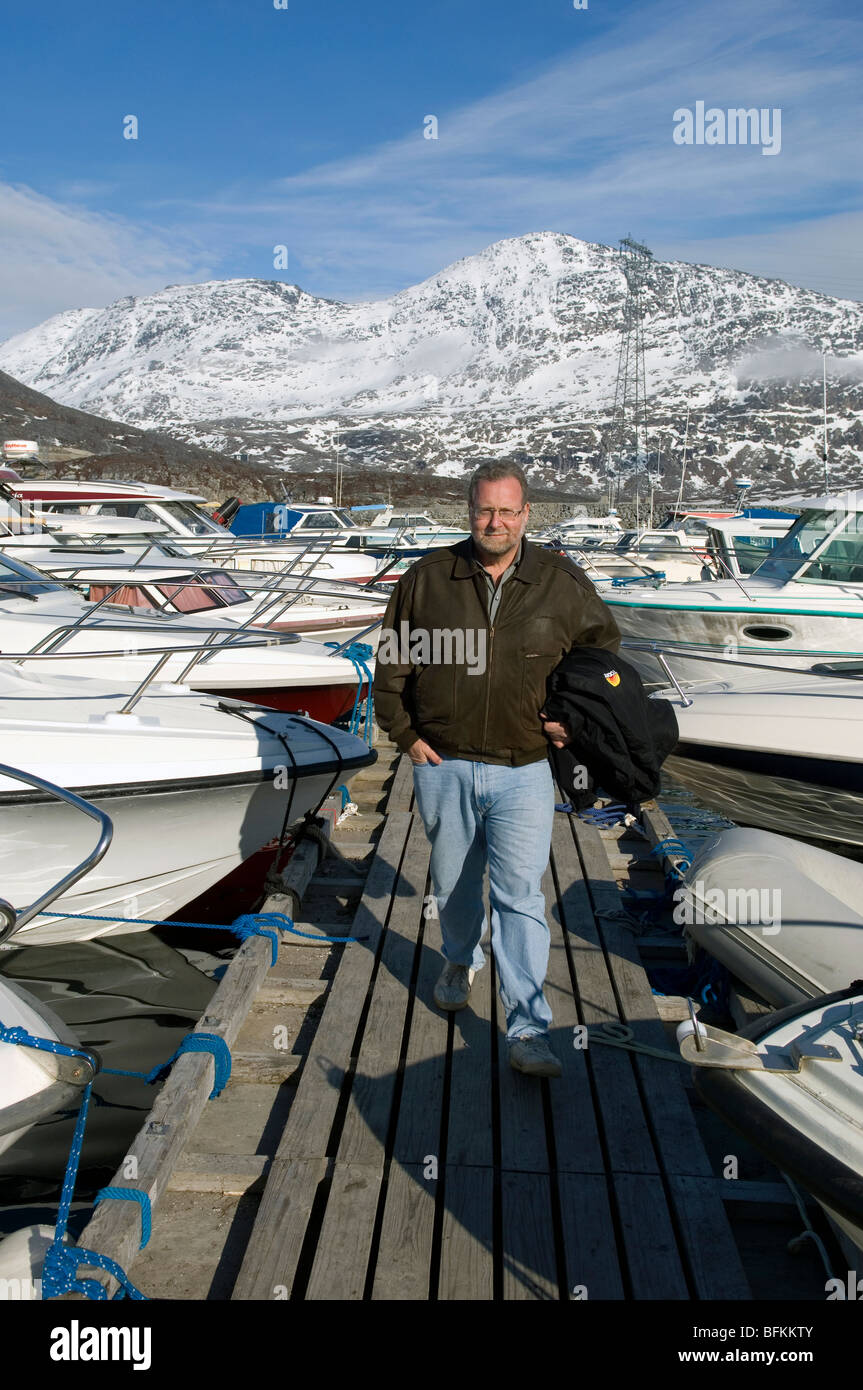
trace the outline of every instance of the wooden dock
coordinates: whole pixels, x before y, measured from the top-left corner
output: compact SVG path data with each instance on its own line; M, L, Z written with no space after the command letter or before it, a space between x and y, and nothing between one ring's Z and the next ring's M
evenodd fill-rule
M214 1066L206 1053L181 1057L131 1151L139 1177L130 1182L127 1159L113 1183L143 1188L153 1200L153 1240L139 1253L139 1210L131 1201L103 1203L79 1241L116 1259L149 1297L254 1300L727 1300L753 1297L727 1210L732 1200L763 1210L790 1202L773 1182L727 1183L703 1143L687 1084L688 1070L672 1058L642 1054L599 1040L607 1025L629 1029L634 1042L676 1054L671 1024L683 1013L651 993L639 940L622 910L621 886L662 886L663 867L649 850L673 830L655 804L645 808L644 835L596 826L558 812L544 885L552 936L546 992L554 1014L551 1043L564 1068L561 1079L539 1081L514 1073L508 1064L492 957L474 981L469 1008L448 1016L434 1006L431 993L441 967L439 923L427 913L429 848L412 800L411 764L383 745L376 786L384 799L333 836L340 849L319 865L320 846L306 845L281 896L269 899L266 910L289 910L305 929L352 935L351 945L287 942L270 970L268 941L246 941L198 1027L224 1034L233 1047L234 1073L222 1097L207 1104ZM292 1046L274 1044L281 1028Z

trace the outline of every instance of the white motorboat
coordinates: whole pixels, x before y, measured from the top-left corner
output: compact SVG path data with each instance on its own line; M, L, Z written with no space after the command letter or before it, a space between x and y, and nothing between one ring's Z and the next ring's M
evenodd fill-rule
M281 581L248 572L241 588L236 573L214 567L158 563L154 557L130 566L125 556L91 565L68 561L46 565L45 572L76 588L94 603L107 598L111 604L153 613L183 614L192 619L205 613L253 630L264 626L280 632L291 632L317 642L343 643L359 639L376 647L387 598L370 592L358 595L356 586L307 578Z
M408 509L396 509L390 505L376 513L375 522L376 527L395 528L397 534L406 530L416 541L418 545L433 547L452 545L467 538L470 533L465 527L459 528L447 523L437 521L427 513Z
M244 631L219 608L193 615L177 611L150 615L121 607L98 606L10 558L0 558L0 651L9 654L42 653L26 657L29 664L43 672L139 683L153 670L162 650L166 658L158 679L179 682L186 688L254 701L272 708L302 710L328 723L351 709L362 677L353 661L318 642L301 640L289 631ZM222 650L203 650L207 643Z
M714 521L707 526L706 535L691 535L680 529L660 529L624 532L612 548L605 545L586 554L581 561L591 579L601 585L603 580L662 580L667 584L694 583L750 574L759 566L789 529L793 517L760 519L741 516L723 521ZM605 598L605 587L599 590Z
M635 588L602 594L617 619L626 647L630 641L651 642L676 652L674 671L679 678L696 679L703 677L703 664L688 657L720 656L805 670L815 661L863 657L863 491L806 502L800 517L751 576L660 588ZM631 657L643 676L654 681L661 675L655 656L644 649Z
M605 544L614 545L623 534L624 529L617 513L613 511L603 517L591 517L584 512L578 513L538 532L533 538L540 542L559 543L573 549L588 549Z
M838 662L813 672L779 671L728 662L720 664L724 677L683 683L681 689L656 692L673 703L680 734L679 743L664 764L666 771L712 807L739 823L863 849L863 666ZM676 674L679 658L668 654L668 668ZM691 662L703 671L715 669L715 662Z
M365 743L328 725L238 702L177 692L174 686L151 687L136 699L129 685L37 675L0 662L0 734L21 768L75 792L112 817L114 838L100 863L41 915L23 919L24 908L39 900L47 876L82 859L94 835L79 812L43 792L0 775L0 878L6 899L15 906L18 920L4 931L6 944L48 943L138 930L137 919L165 919L212 886L376 757ZM60 913L94 914L94 919L65 919Z
M35 1124L61 1110L78 1103L82 1090L96 1074L96 1062L83 1057L71 1057L36 1048L23 1041L0 1040L0 1153L4 1153ZM29 1036L79 1049L81 1045L51 1009L20 986L0 976L0 1026L4 1029L23 1029Z
M181 547L181 554L225 568L307 576L365 584L373 580L387 564L373 555L350 549L342 550L314 535L287 540L277 534L265 541L241 540L206 511L203 496L138 482L28 479L3 483L4 495L38 522L53 529L62 523L65 538L62 558L73 559L75 550L83 558L99 559L106 545L100 546L95 555L91 533L94 523L110 534L114 520L131 534L121 543L131 562L149 545L144 534L152 531L163 541L170 538ZM21 524L13 519L3 546L21 541L28 547L45 546L40 537L20 536ZM41 556L33 551L32 563L43 563ZM135 543L136 530L144 538Z
M694 1065L692 1075L697 1091L707 1104L795 1181L812 1194L858 1250L863 1251L863 986L859 980L845 989L764 1016L737 1035L701 1024L681 1041L681 1054ZM842 1278L838 1288L827 1285L833 1297L846 1297ZM855 1273L853 1292L846 1296L857 1298Z
M782 1008L844 987L863 972L863 865L830 851L777 834L736 827L712 836L701 846L676 895L675 921L703 948L770 1003Z

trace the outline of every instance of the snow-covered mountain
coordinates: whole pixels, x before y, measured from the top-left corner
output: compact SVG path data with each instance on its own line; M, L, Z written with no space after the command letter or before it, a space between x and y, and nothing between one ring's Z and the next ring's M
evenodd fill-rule
M482 457L512 458L528 465L538 481L602 486L602 440L612 412L626 288L622 257L613 249L551 232L502 241L383 301L348 304L318 298L276 281L233 280L167 288L150 296L125 298L108 307L65 312L0 346L0 368L62 402L142 427L170 430L199 445L304 467L331 465L336 425L345 464L427 469L456 476ZM691 484L695 490L716 492L729 478L746 472L763 493L820 484L821 352L828 356L831 478L836 484L859 483L863 456L863 306L728 269L653 261L644 294L644 334L651 449L661 443L669 480L679 476L684 417L690 407Z

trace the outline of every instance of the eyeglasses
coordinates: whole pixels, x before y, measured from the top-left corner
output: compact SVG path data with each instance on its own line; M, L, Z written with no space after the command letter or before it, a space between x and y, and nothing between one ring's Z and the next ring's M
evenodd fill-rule
M471 513L478 520L485 522L490 521L496 514L505 524L514 521L524 510L524 506L518 509L482 507L479 508L471 507Z

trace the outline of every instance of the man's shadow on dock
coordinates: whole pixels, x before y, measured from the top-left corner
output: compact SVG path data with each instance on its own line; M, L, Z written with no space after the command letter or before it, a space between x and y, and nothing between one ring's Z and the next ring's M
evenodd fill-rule
M621 1298L623 1291L614 1256L593 1257L598 1235L614 1250L615 1238L599 1146L587 1144L587 1158L572 1141L572 1125L558 1126L574 1089L584 1098L589 1089L584 1052L574 1049L572 1028L553 1027L549 1043L565 1069L560 1080L522 1076L509 1067L488 935L484 938L487 965L474 981L473 996L478 1005L445 1015L433 1002L432 992L443 963L438 922L424 917L425 886L398 876L390 916L401 920L381 931L368 1011L378 1010L370 1056L363 1051L368 1016L361 1020L347 1067L310 1048L310 1058L340 1095L328 1151L338 1165L341 1136L358 1115L375 1141L362 1148L379 1156L383 1177L366 1286L370 1291L383 1263L394 1258L397 1282L400 1251L386 1241L386 1202L395 1185L429 1239L429 1196L436 1208L429 1249L429 1296L474 1296L555 1300L572 1296L573 1285L587 1286L594 1298ZM585 1164L585 1192L595 1207L583 1231L573 1228L572 1175ZM396 1036L378 1072L373 1065L388 1011L392 1014L390 1037ZM553 901L549 913L553 945L562 950L560 910ZM545 994L553 1010L562 1003L564 987L546 982ZM451 1292L468 1269L483 1288ZM352 944L348 950L370 949L371 941ZM557 1168L566 1168L566 1182L560 1183ZM378 1002L375 994L384 987L387 998ZM404 902L413 900L406 919Z

